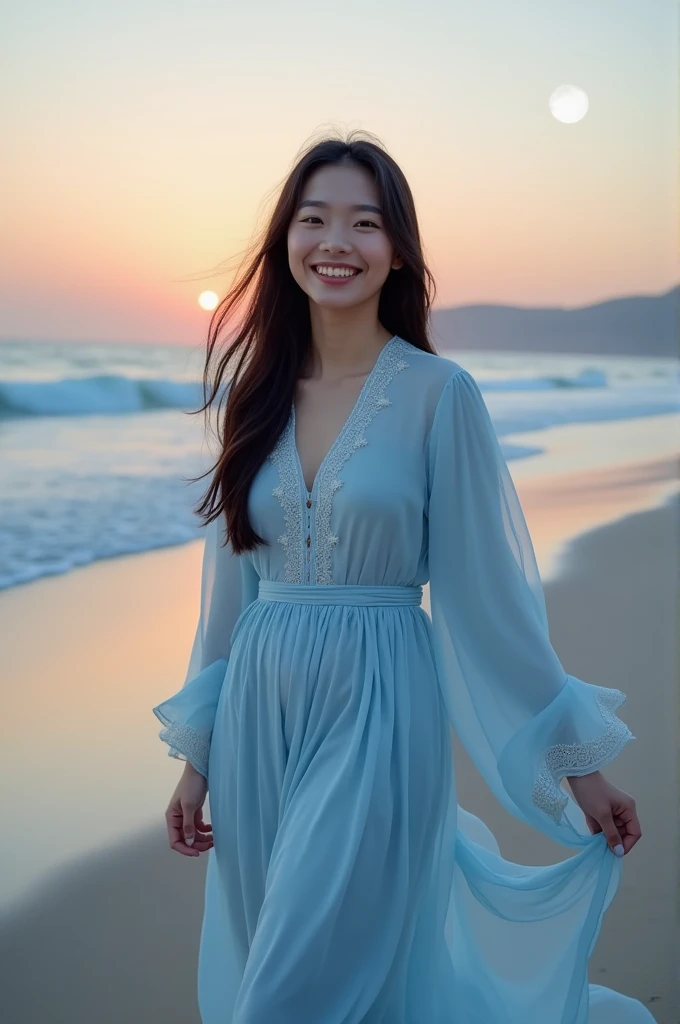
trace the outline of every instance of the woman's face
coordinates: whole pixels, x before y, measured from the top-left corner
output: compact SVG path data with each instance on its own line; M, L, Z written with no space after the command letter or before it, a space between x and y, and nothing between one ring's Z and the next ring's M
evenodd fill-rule
M379 292L391 269L403 266L385 231L377 190L371 176L363 167L352 164L323 165L309 177L302 193L300 203L288 229L288 252L290 269L296 281L313 302L321 306L346 307L364 302ZM346 272L330 271L331 266L344 267L355 272L345 277Z

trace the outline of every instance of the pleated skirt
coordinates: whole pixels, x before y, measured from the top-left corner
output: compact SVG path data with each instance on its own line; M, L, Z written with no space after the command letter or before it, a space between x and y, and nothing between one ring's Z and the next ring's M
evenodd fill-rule
M439 850L453 770L449 726L441 699L429 635L430 621L420 605L421 587L305 586L261 582L260 595L238 619L212 734L209 764L209 805L215 845L209 856L199 962L199 1005L204 1024L368 1024L433 1021L422 999L436 965L438 923L426 921L427 891Z

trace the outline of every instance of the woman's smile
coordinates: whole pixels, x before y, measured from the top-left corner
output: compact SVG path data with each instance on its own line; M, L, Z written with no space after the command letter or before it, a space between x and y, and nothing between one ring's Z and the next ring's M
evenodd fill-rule
M362 272L359 268L346 264L332 264L320 263L312 266L313 273L327 284L334 285L345 284L355 278Z

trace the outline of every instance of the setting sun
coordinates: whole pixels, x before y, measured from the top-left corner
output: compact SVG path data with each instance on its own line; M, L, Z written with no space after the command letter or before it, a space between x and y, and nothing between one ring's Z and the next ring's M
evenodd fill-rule
M218 303L219 299L216 293L212 291L205 291L200 294L198 298L198 302L202 309L209 310L214 310Z

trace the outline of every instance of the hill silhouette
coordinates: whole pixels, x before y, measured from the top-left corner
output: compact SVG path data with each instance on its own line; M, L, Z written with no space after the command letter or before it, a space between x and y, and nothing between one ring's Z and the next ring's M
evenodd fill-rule
M673 357L678 355L678 335L680 286L656 296L626 296L583 307L569 309L557 307L522 307L491 304L470 305L432 310L432 321L437 347L445 351L466 350L515 351Z

